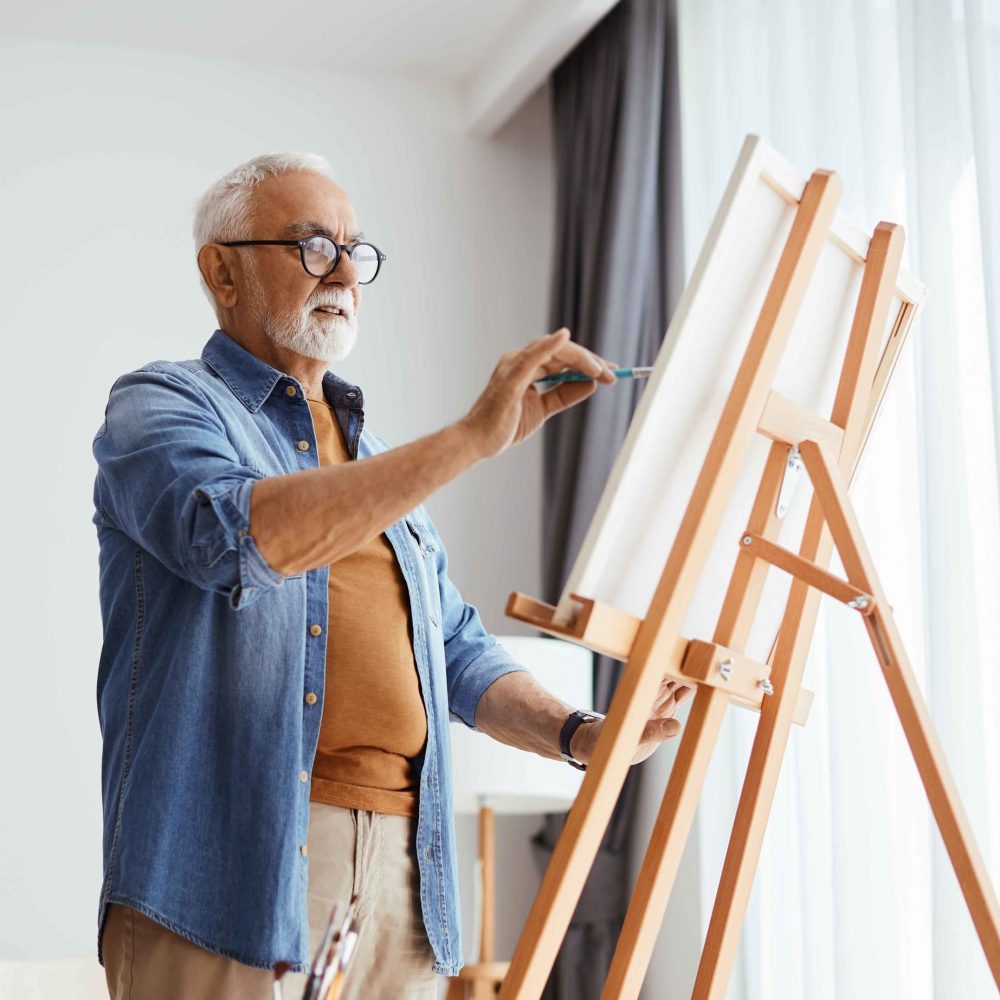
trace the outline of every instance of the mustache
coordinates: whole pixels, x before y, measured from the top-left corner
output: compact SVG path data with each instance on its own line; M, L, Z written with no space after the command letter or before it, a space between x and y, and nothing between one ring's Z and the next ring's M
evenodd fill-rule
M334 292L312 298L306 302L304 309L308 311L325 306L334 307L340 309L346 318L353 319L355 312L353 298L346 292L338 293Z

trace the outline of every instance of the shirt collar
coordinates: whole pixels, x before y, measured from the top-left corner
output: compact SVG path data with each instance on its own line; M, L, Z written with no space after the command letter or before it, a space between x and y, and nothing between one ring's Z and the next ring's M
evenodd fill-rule
M201 357L226 383L230 389L251 412L257 412L282 379L301 387L294 378L272 367L247 350L221 329L216 329L203 348ZM363 410L363 395L360 388L327 370L324 374L322 384L324 394L332 406Z

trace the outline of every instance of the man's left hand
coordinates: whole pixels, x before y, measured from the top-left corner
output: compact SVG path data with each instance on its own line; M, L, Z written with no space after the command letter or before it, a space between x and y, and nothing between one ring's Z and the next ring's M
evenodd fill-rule
M693 688L664 677L651 713L645 725L638 745L631 759L632 765L648 758L660 744L667 739L679 735L683 726L674 716L677 708L683 700L692 693ZM585 764L589 763L604 724L604 719L578 726L571 740L570 750L575 759Z

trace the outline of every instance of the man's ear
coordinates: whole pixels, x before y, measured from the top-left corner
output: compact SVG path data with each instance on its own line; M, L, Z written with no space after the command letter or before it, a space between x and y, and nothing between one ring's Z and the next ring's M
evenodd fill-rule
M209 243L202 246L199 250L197 256L198 267L206 283L214 296L219 307L229 309L236 305L238 297L234 274L230 265L230 259L224 248L218 244Z

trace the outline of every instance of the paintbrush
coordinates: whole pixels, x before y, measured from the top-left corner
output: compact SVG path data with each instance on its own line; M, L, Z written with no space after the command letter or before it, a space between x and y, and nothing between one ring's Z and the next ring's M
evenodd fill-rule
M344 935L340 950L336 960L325 975L320 994L320 1000L338 1000L346 979L347 969L357 943L360 929L357 921L352 919Z
M302 1000L313 1000L318 994L318 988L322 978L324 963L334 938L336 917L339 907L335 902L330 911L327 925L313 960L311 971L304 990Z
M535 380L533 384L549 384L579 381L592 381L596 377L573 370L568 370L562 372L550 374ZM616 368L610 369L617 379L633 379L648 378L653 371L653 367L633 367L629 368Z
M284 993L282 981L283 976L290 969L290 964L286 962L280 961L274 964L273 969L274 973L273 990L273 1000L284 1000Z
M321 998L325 996L331 982L339 967L344 948L347 943L347 938L352 928L357 928L357 923L355 917L357 895L351 901L344 921L336 938L336 945L331 960L325 968L319 996Z

